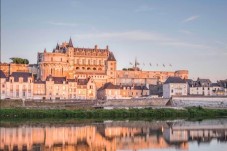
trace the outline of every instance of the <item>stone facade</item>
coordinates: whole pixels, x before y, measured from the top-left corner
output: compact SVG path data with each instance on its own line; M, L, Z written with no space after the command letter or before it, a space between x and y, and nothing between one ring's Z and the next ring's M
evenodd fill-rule
M173 77L171 76L179 77L183 79L188 79L188 71L186 70L181 70L173 72L169 71L140 71L134 70L136 71L130 71L118 70L116 80L117 78L117 84L135 84L139 85L144 84L153 84L155 85L160 82L162 83L166 81L168 77Z
M32 74L31 74L27 72L13 72L9 77L9 78L5 80L6 90L5 98L16 99L32 99L33 97L33 79Z
M149 89L145 86L126 85L113 85L115 84L108 82L110 83L107 83L103 86L97 90L97 98L100 99L108 100L109 99L127 99L136 98L146 96L150 95L149 94Z
M186 96L187 94L188 86L186 82L186 81L183 80L179 77L169 77L166 81L163 86L163 97L166 98L171 98L173 96Z
M46 80L45 81L39 80L34 80L34 78L31 73L25 72L14 72L7 78L2 70L0 70L1 78L0 76L1 84L1 99L29 99L27 100L36 99L56 100L75 99L86 99L91 100L96 99L96 87L93 79L92 78L84 79L66 79L66 77L58 77L48 76Z
M97 92L96 90L102 87L107 83L120 86L120 90L119 93L114 90L108 91L109 98L121 98L119 97L129 98L145 96L149 95L149 91L144 89L148 87L148 85L163 83L168 77L173 76L179 77L183 79L188 79L188 70L181 70L172 72L162 71L142 71L137 65L136 61L133 71L117 70L117 62L113 54L108 47L101 49L96 45L92 48L84 48L74 47L71 38L70 38L69 42L64 42L60 45L58 44L51 52L47 52L46 49L42 52L38 52L37 59L37 64L26 65L26 64L1 63L1 69L6 77L1 79L6 85L2 85L1 94L1 98L16 98L31 99L29 98L38 99L89 99L93 99L97 98ZM16 87L22 83L13 82L7 85L11 76L11 79L13 74L19 72L24 74L28 73L32 78L32 89L28 92L33 91L31 96L21 97L21 94L25 92L19 92L19 97L17 92L11 96L11 90L17 89L12 87L8 93L7 88L15 83ZM21 85L26 85L26 82Z
M109 49L108 46L104 49L99 49L97 45L93 48L78 48L73 46L71 38L68 44L65 42L61 45L57 44L56 48L51 52L47 52L45 49L44 52L38 53L38 65L39 69L38 76L41 80L45 80L49 75L56 77L65 77L68 79L76 79L74 78L82 79L86 79L92 77L97 87L101 87L104 83L109 82L115 82L116 76L116 61L113 54Z
M0 63L1 69L7 77L11 75L13 72L29 72L29 65L25 64L21 64L7 63Z
M216 82L218 83L213 83L208 79L201 79L199 77L196 81L192 81L191 79L190 83L188 80L189 90L189 95L206 96L227 96L227 80L223 80Z

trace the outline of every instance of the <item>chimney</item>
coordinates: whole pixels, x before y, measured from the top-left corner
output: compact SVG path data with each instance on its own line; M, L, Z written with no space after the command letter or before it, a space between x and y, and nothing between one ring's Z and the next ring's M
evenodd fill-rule
M98 49L98 45L95 45L95 49Z

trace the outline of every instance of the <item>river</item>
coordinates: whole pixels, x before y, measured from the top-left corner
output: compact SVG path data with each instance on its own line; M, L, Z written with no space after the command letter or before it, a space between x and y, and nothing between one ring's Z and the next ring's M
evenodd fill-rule
M197 121L179 120L157 121L99 121L84 122L79 120L79 122L72 120L64 122L51 122L53 123L43 122L5 122L1 123L0 130L0 150L13 150L55 151L134 151L173 151L177 150L192 151L227 151L227 119L221 118L223 119L218 119Z

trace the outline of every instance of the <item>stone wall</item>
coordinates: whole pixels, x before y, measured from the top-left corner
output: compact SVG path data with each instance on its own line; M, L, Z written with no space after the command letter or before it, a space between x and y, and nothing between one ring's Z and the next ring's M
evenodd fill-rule
M123 100L125 99L119 100L110 100L106 101L103 105L105 107L141 107L158 106L165 106L168 101L168 99L158 98L150 98L148 99L129 99Z
M209 108L227 108L227 97L206 97L202 96L204 97L173 97L172 100L172 105L176 107L188 107L199 106Z

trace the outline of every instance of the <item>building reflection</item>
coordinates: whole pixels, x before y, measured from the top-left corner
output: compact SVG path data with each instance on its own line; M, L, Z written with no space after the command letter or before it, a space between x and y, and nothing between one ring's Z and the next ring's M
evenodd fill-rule
M104 151L131 150L135 151L141 149L159 149L178 148L184 150L188 150L189 146L188 141L208 142L214 138L222 141L226 141L227 133L227 124L225 123L221 125L219 123L208 125L195 124L191 123L191 125L186 122L175 122L170 124L165 122L136 122L132 123L128 122L113 122L109 123L94 124L82 126L69 125L61 126L34 126L24 125L16 127L0 127L0 137L1 141L0 146L0 150L33 150L40 151L38 150L51 151Z

